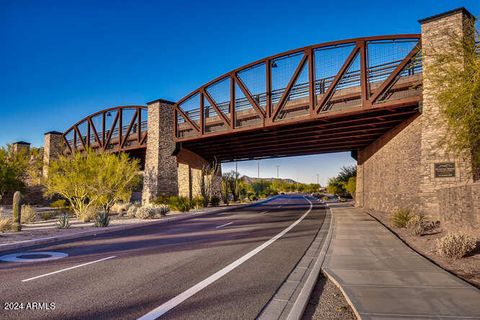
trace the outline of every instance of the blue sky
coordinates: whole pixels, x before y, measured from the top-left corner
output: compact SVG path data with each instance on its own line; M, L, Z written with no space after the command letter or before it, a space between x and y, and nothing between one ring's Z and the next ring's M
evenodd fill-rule
M28 141L38 146L43 143L43 133L52 130L63 131L76 121L97 110L117 105L141 104L159 98L177 100L204 83L232 69L260 58L294 48L316 43L360 36L420 32L419 19L461 6L471 10L474 15L480 14L480 1L432 0L368 1L320 1L157 1L138 0L124 1L104 1L0 0L0 145L19 140ZM323 183L344 164L355 163L347 153L329 155L262 161L261 176L276 176L276 165L280 165L280 175L308 182L316 182L316 173L320 173ZM256 162L239 164L242 173L256 175Z

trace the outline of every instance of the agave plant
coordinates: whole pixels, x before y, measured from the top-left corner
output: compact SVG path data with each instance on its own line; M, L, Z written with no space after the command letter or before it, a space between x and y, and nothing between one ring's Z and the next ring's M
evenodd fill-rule
M68 213L64 213L59 217L58 222L58 228L61 229L66 229L70 228L69 216Z
M95 221L94 223L95 227L106 227L109 225L110 219L110 218L107 212L99 212L95 217Z

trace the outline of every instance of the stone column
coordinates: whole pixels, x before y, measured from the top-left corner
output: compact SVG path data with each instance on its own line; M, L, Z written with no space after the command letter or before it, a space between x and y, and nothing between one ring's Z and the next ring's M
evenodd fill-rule
M472 169L469 157L460 158L453 154L448 152L447 147L443 139L446 135L447 125L441 113L441 106L435 98L438 88L434 87L434 83L429 75L432 65L436 58L433 52L451 50L448 33L457 33L460 37L468 36L467 30L474 27L475 19L473 15L464 8L461 8L421 20L422 48L423 80L423 98L421 144L420 195L424 212L440 219L439 202L437 191L443 188L455 186L473 181ZM452 176L446 177L440 177L434 173L442 165L449 167Z
M59 155L63 153L65 149L64 144L63 133L55 131L51 131L44 134L44 142L43 165L43 176L45 179L48 175L48 170L50 165L53 160L57 159Z
M142 195L142 203L147 203L159 196L164 195L166 196L178 194L178 180L177 159L173 154L175 149L174 134L174 113L173 102L160 99L148 103L148 128L147 147L145 160L144 185Z
M30 143L22 141L19 141L12 144L13 152L16 153L23 152L27 155L29 154L30 150Z

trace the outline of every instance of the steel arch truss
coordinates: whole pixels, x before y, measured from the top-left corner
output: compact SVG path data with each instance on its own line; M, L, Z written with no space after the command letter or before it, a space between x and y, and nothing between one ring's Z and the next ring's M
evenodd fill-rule
M103 110L88 116L78 122L68 129L63 135L65 145L68 153L79 151L83 151L88 148L110 152L126 151L136 149L146 148L147 134L147 107L143 106L120 106Z
M239 131L329 118L367 109L393 108L417 104L421 99L421 79L420 34L406 34L352 39L315 45L289 51L254 62L223 75L193 91L175 104L175 138L177 142L197 140L206 136L214 136Z

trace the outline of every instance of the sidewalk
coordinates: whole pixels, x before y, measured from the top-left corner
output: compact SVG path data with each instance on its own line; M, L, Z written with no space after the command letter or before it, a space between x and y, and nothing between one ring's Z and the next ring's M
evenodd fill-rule
M332 238L323 268L325 273L339 286L354 310L358 318L365 319L480 319L480 290L477 289L433 264L409 248L387 229L360 209L351 207L331 206L333 229Z

